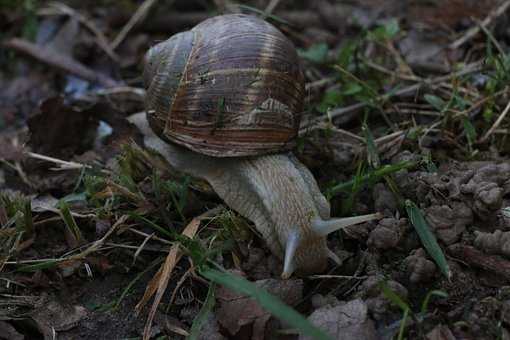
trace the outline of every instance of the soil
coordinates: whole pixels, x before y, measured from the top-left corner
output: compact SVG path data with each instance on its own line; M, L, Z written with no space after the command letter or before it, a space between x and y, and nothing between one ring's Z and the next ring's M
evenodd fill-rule
M507 114L510 107L510 31L508 27L510 1L483 0L393 1L242 1L241 6L225 1L98 1L92 6L75 1L25 1L0 1L0 193L0 339L311 339L302 329L314 325L334 339L510 339L510 121ZM297 47L306 82L307 96L294 154L311 172L330 203L333 218L381 212L383 218L345 228L328 236L328 246L341 261L330 261L325 272L281 280L282 262L272 253L252 223L227 207L207 183L171 168L161 157L145 148L142 134L126 118L145 109L145 89L142 77L144 54L151 46L214 15L235 12L261 16L283 32ZM307 319L284 320L274 297ZM219 270L230 279L223 283L207 274L207 270ZM232 289L236 277L252 282L251 288Z

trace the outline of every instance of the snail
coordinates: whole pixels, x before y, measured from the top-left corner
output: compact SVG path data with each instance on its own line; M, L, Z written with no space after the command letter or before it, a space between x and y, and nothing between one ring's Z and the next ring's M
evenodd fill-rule
M379 213L346 218L330 218L330 205L321 192L311 172L292 154L299 128L305 98L304 79L297 53L292 42L270 23L256 17L240 14L231 14L209 18L188 31L179 33L149 49L144 58L144 82L146 89L146 112L133 115L129 119L144 134L144 144L162 155L174 169L205 180L228 206L252 222L272 252L283 261L282 279L288 278L294 273L304 275L325 271L329 258L339 263L338 257L327 247L326 235L343 227L379 218Z

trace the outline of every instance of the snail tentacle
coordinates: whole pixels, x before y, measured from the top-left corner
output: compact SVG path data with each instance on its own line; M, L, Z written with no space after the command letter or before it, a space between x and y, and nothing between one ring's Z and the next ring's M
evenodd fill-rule
M370 214L358 216L342 218L336 218L328 220L325 220L317 218L312 221L312 228L315 233L319 236L326 236L331 233L344 228L361 223L366 222L373 220L379 219L383 216L379 213L373 213L375 214Z
M281 275L282 279L288 279L293 273L295 269L295 263L294 258L295 254L300 242L300 236L298 230L293 230L288 237L286 245L283 271Z

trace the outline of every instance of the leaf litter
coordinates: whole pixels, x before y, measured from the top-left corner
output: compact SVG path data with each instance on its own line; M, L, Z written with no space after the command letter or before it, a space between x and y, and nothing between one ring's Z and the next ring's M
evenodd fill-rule
M343 263L316 278L278 279L279 264L244 219L222 208L204 219L197 217L222 203L205 183L168 169L161 158L143 149L141 138L125 118L143 109L144 94L138 62L148 46L211 15L198 1L185 4L128 1L117 4L99 3L95 9L72 3L37 4L30 0L19 6L0 3L2 38L0 90L0 328L13 339L29 336L83 338L173 337L184 338L306 338L306 334L319 338L360 339L398 338L449 339L468 338L487 339L508 337L508 317L510 265L508 245L510 195L508 120L508 49L510 37L505 27L510 2L445 0L407 4L371 0L348 3L255 1L239 6L215 1L211 8L261 15L266 10L267 19L284 31L299 48L306 76L309 99L295 154L312 170L331 203L333 216L379 210L385 219L349 228L328 240ZM142 308L153 298L151 308Z

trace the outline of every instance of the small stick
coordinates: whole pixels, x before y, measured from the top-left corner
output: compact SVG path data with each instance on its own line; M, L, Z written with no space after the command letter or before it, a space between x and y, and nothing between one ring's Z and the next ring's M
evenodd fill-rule
M486 27L493 21L504 13L510 6L510 0L508 0L502 3L498 7L491 11L483 21L478 25L471 28L461 37L450 44L449 48L453 50L458 48L471 39L477 34L478 34L482 26Z
M474 267L488 271L504 278L508 281L510 281L510 261L504 259L498 256L486 254L479 250L471 246L459 244L454 244L447 249L453 258L459 259Z
M482 138L480 138L478 142L481 143L485 142L488 138L499 126L510 110L510 101L509 101L503 112L502 112L498 118L487 132Z
M494 36L487 28L484 24L475 18L473 20L475 21L480 28L487 36L494 45L498 51L502 56L505 56L506 54L499 43Z
M115 38L110 45L111 50L114 50L120 45L127 35L136 24L144 19L150 10L152 6L156 3L156 0L145 0L136 11L130 19Z
M86 168L91 168L91 166L84 164L78 163L76 162L66 161L36 153L31 152L27 152L26 155L31 158L42 160L50 162L57 164L62 165L61 169L70 170Z
M271 15L274 10L278 5L280 2L280 0L271 0L267 6L264 11L266 15Z
M4 47L13 49L28 55L52 67L79 77L94 83L98 83L105 87L112 87L118 85L118 82L89 68L70 57L59 53L52 49L44 46L40 46L23 39L17 38L13 38L2 43Z

